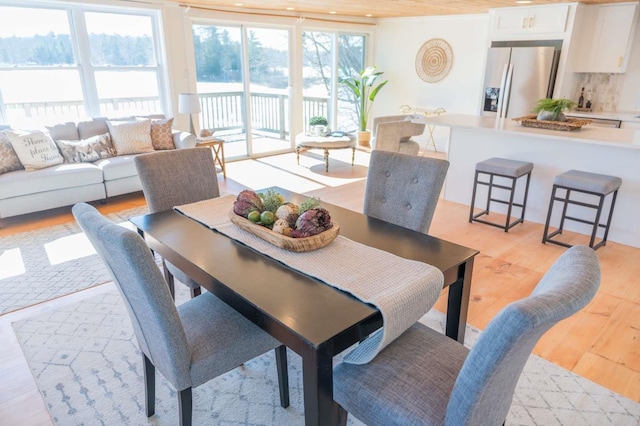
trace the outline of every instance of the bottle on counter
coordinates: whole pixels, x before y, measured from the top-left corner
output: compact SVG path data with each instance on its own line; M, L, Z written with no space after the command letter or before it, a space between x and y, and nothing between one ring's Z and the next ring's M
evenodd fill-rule
M585 107L590 110L592 109L592 100L591 102L592 93L593 92L589 91L587 97L587 101Z
M583 108L584 102L584 87L582 87L578 101L578 108Z

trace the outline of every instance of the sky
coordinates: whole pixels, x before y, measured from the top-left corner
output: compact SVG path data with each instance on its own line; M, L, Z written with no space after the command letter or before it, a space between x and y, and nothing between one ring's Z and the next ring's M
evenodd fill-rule
M29 36L35 34L43 35L52 32L56 34L70 34L67 10L55 9L42 9L0 6L0 37L21 36ZM151 19L147 16L126 15L114 13L88 12L85 15L89 32L99 34L113 34L130 35L134 36L151 34Z

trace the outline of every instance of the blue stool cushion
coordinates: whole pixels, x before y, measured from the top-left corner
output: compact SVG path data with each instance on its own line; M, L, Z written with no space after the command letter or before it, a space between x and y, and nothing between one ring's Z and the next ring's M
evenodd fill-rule
M505 159L496 157L477 163L476 170L481 172L506 176L517 178L530 172L533 168L533 163L515 160Z
M576 190L586 191L605 195L617 190L621 186L622 180L618 177L611 176L575 170L571 170L556 176L554 179L554 184Z

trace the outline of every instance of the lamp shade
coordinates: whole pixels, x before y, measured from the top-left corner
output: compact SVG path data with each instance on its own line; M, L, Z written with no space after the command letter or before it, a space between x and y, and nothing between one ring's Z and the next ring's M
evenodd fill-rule
M197 93L181 93L179 96L179 113L188 114L199 113L201 110L200 105L199 98Z

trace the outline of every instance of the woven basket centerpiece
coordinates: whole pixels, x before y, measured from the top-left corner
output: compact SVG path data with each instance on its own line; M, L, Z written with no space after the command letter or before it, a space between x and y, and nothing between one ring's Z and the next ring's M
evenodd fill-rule
M591 120L585 119L568 118L564 121L538 120L536 115L529 115L527 116L513 118L514 121L519 121L523 127L529 127L563 131L571 131L580 129L583 126L591 123Z

